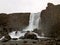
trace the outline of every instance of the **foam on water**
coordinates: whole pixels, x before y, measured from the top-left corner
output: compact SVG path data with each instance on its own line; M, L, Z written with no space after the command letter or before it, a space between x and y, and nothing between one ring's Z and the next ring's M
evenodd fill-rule
M16 35L15 32L17 31L14 31L8 34L12 37L10 38L18 38L22 36L24 36L25 32L23 33L22 33L19 31L18 30Z

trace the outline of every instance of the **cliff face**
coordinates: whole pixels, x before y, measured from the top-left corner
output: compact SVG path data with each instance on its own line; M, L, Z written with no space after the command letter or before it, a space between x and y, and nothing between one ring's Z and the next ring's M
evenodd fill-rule
M57 37L59 35L60 31L59 32L60 28L60 5L53 5L52 3L48 3L48 5L45 10L44 9L41 13L41 27L42 31L45 35L46 36L53 37Z
M29 22L30 13L15 13L9 14L1 13L0 16L0 32L4 33L5 32L6 34L7 30L9 32L15 30L22 30L26 27L28 26Z
M12 13L14 14L9 14L10 16L9 21L10 19L9 26L9 27L13 28L17 28L13 30L21 30L26 27L28 26L29 22L30 13Z
M0 16L0 26L3 26L1 25L6 26L8 21L9 21L8 18L9 20L9 16L7 14L3 13L1 13Z

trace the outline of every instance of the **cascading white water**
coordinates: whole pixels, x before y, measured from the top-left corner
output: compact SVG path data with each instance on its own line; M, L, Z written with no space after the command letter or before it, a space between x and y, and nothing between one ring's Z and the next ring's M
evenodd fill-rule
M30 15L29 26L23 31L31 31L35 29L36 27L38 30L39 24L40 16L40 12L38 13L31 13Z

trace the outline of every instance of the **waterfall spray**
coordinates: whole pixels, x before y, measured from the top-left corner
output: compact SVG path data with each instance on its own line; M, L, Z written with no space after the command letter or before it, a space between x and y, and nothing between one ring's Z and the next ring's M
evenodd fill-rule
M40 13L31 13L30 15L29 26L25 29L23 30L26 31L33 31L34 29L38 29L39 27L39 23L40 17Z

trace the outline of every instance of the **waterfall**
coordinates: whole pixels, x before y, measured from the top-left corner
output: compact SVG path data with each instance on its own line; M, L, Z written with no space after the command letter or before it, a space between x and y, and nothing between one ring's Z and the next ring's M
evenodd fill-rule
M15 35L15 31L14 31L11 33L8 34L12 37L10 38L18 38L22 36L25 36L23 35L27 32L25 31L33 31L34 29L38 29L39 27L40 15L40 13L31 13L30 16L29 25L25 30L24 28L23 33L20 31L18 31L17 35ZM40 37L37 33L33 33L36 34L38 38L45 38L43 32L42 35L44 36Z
M39 24L40 16L40 12L38 13L31 13L30 15L29 26L25 29L23 30L26 31L32 31L37 28L38 29L39 28Z

